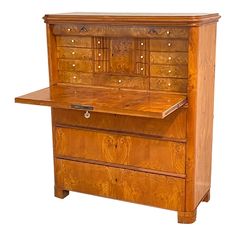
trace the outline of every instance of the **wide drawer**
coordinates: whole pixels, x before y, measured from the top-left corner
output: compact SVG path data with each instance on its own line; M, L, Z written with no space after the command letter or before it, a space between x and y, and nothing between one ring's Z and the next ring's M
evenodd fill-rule
M179 52L150 52L150 63L155 64L179 64L186 65L188 62L188 55L187 53Z
M178 78L187 78L188 76L188 66L184 65L180 65L176 66L172 65L161 65L151 64L150 67L150 75L152 76L161 77Z
M55 158L55 177L56 187L61 189L80 192L122 200L148 205L174 210L183 211L184 209L185 181L184 179L177 178L129 170L119 168L115 168L92 164L64 160Z
M90 130L74 128L56 127L55 132L55 156L68 157L74 159L80 158L124 165L132 166L147 169L180 174L185 174L185 144L176 142L166 141L162 141L157 139L145 138L137 136L120 135L113 132L107 132L95 130Z
M70 125L80 127L85 127L105 130L125 132L136 134L144 134L170 140L185 141L186 137L186 122L187 108L181 108L169 115L164 119L147 118L139 117L133 117L122 115L111 114L103 113L90 112L91 115L89 119L84 118L85 111L76 110L60 109L53 108L52 110L53 120L55 124L59 124Z
M187 93L187 84L188 80L187 79L173 78L163 78L151 77L150 80L150 88L151 90L164 91L170 91L174 92Z
M82 37L66 36L57 36L56 38L57 46L68 46L72 47L87 48L92 48L92 37Z
M188 38L188 27L170 27L148 26L126 26L108 25L104 25L82 24L56 24L53 28L53 33L56 35L70 35L93 36L106 36L115 37L119 36L120 37L125 36L136 37L159 38Z
M93 64L92 60L77 60L63 59L59 59L58 62L58 69L61 70L70 71L87 72L93 72Z
M81 48L63 47L57 47L57 56L58 58L67 59L71 59L88 60L92 60L93 58L93 53L92 49L85 48Z
M173 52L187 52L188 50L188 42L187 40L169 39L150 39L150 51L154 51Z

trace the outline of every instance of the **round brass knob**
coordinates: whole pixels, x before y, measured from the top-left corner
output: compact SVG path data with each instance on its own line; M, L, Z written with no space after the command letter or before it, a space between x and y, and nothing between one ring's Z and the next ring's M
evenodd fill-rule
M166 34L169 35L170 33L170 31L167 31Z
M101 44L101 41L97 41L98 44Z
M73 50L72 55L75 55L75 52Z
M101 54L101 53L99 53L98 55L100 58Z
M70 41L73 43L76 41L73 39Z
M84 117L87 119L90 118L91 115L89 111L87 111L84 113Z
M173 58L170 56L169 55L168 60L171 60Z
M99 64L98 66L99 70L101 67Z
M145 57L142 55L139 57L142 59Z
M170 73L173 71L169 70L167 71Z
M171 45L171 43L168 43L169 48Z
M78 77L74 76L73 75L73 79L76 79Z
M145 44L142 42L139 44L142 46Z
M74 67L77 65L73 64L71 65Z
M71 30L71 28L68 28L67 31L70 32Z
M118 80L119 83L123 82L121 81L123 80Z
M169 88L171 85L171 83L168 83Z

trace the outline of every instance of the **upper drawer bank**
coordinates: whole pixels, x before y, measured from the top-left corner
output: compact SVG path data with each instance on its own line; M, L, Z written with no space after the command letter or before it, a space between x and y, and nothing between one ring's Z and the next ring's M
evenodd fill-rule
M188 39L188 27L177 27L147 26L113 25L91 24L77 24L55 24L53 27L53 33L56 35L70 35L91 36L93 35L98 36L102 36L117 37L115 36L124 37L136 37L159 38L171 38Z

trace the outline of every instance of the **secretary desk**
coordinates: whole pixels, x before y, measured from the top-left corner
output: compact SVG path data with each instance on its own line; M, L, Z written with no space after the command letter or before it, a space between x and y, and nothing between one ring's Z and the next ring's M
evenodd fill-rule
M219 14L136 14L102 13L69 13L45 15L44 20L46 24L47 34L49 72L49 87L16 98L15 102L50 106L52 117L55 183L55 196L61 198L67 197L69 190L158 207L178 211L178 223L193 223L196 219L197 208L200 203L209 201L210 196L214 88L216 29Z

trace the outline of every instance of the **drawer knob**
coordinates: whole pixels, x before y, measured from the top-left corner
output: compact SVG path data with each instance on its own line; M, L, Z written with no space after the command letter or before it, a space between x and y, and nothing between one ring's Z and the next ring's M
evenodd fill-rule
M76 41L73 39L70 41L73 43Z
M142 42L139 44L142 46L145 44Z
M101 44L101 41L97 41L97 44Z
M98 53L98 56L101 57L101 53Z
M145 57L142 55L139 57L142 59Z
M74 76L73 75L73 79L76 79L78 77Z
M168 58L169 62L172 58L170 55Z
M119 83L123 82L121 81L123 80L118 80Z
M75 52L73 50L72 55L75 55Z
M171 83L168 83L169 88L171 85Z
M171 45L171 43L168 43L169 48Z
M98 69L102 68L100 67L102 66L98 65Z
M142 67L139 69L142 71L145 69Z
M170 33L170 31L167 31L166 34L169 35Z
M68 28L67 31L70 32L71 30L71 28Z
M71 65L74 67L77 65L73 64Z
M173 71L169 70L167 71L170 73Z
M89 111L87 111L84 113L84 117L87 119L90 118L91 115Z

